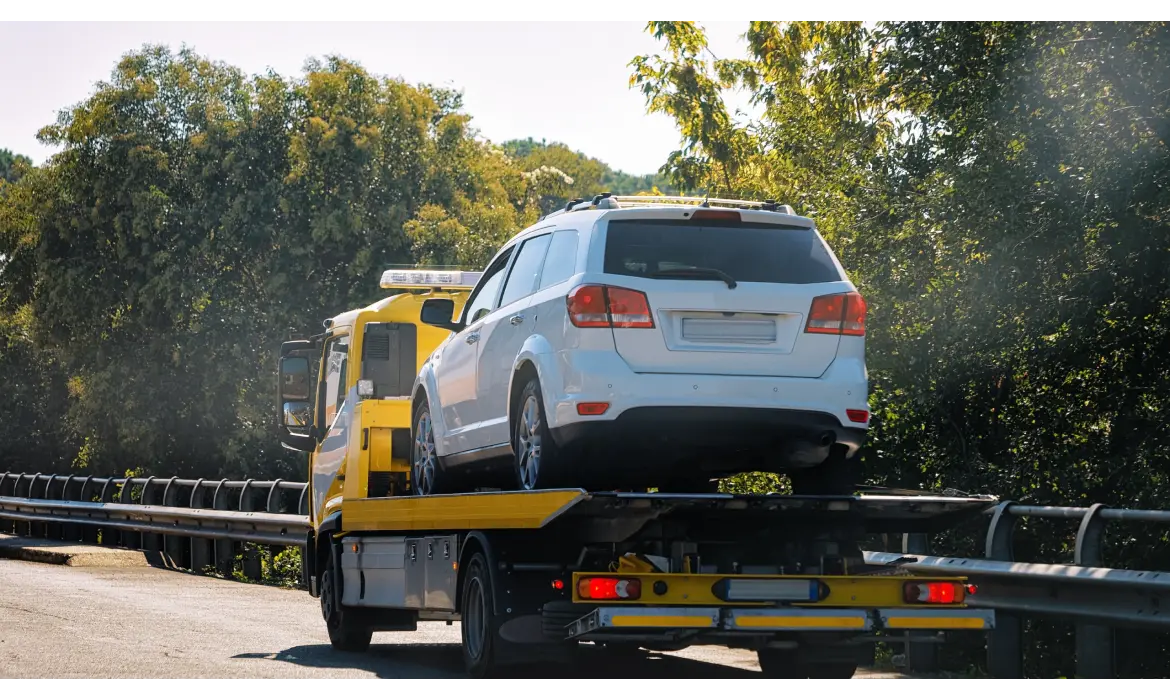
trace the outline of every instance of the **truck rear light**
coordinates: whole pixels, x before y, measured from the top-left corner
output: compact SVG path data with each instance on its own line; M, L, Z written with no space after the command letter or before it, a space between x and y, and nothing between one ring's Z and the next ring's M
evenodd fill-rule
M640 291L601 285L584 285L572 290L566 299L570 321L577 327L640 328L655 328L646 294Z
M846 414L850 421L857 423L867 423L869 416L869 411L858 409L846 409Z
M578 581L577 591L580 598L594 600L635 600L640 597L641 583L639 579L633 578L599 577L585 577Z
M904 601L909 604L956 604L961 603L965 600L967 587L963 584L952 582L907 582L904 586Z
M813 299L805 332L838 335L864 336L867 307L863 297L857 292L819 296Z

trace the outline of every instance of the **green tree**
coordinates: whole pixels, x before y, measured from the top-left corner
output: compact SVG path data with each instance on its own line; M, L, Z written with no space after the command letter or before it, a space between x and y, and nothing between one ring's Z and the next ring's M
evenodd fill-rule
M1161 419L1170 385L1166 354L1170 289L1170 155L1165 138L1170 129L1170 31L1165 23L881 23L876 25L753 22L748 29L746 58L711 61L701 29L690 23L650 23L666 47L662 56L634 59L632 82L643 89L649 109L675 117L683 143L667 165L675 183L752 196L775 195L814 216L871 304L867 340L874 419L865 460L869 481L927 489L954 487L1028 502L1163 507L1170 505L1170 433ZM1067 631L1044 625L1034 628L1028 668L1043 677L1070 672ZM1159 534L1117 540L1114 563L1152 569L1170 565L1170 542ZM1070 537L1048 525L1027 525L1020 558L1068 561ZM755 123L738 124L728 116L721 97L726 89L746 89L764 113ZM944 551L979 553L978 539L958 532L936 542ZM1165 673L1164 658L1143 673Z
M36 347L50 354L67 372L70 401L60 420L77 441L85 440L85 465L98 472L119 472L132 468L211 477L226 474L301 476L298 465L278 446L272 424L272 352L291 329L312 329L321 319L377 298L377 274L385 265L427 261L481 265L499 243L536 219L542 184L525 176L503 153L478 139L456 93L378 77L339 57L310 62L303 77L250 76L187 51L150 47L123 57L109 80L40 135L60 149L18 209L33 255L27 328Z
M0 149L0 180L5 180L10 182L15 181L21 177L22 172L31 166L31 161L26 156L15 154L11 151L7 149Z

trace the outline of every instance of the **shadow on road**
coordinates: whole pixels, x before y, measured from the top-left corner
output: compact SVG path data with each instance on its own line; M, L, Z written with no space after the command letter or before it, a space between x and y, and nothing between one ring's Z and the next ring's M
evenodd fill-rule
M232 657L238 659L264 659L312 668L351 669L369 672L380 678L427 678L464 677L464 672L460 646L456 644L373 644L366 653L339 652L324 644L296 646L276 653L245 653ZM662 678L761 678L760 673L729 666L639 650L615 652L582 647L561 663L541 662L510 667L501 672L500 677L554 679L613 677Z

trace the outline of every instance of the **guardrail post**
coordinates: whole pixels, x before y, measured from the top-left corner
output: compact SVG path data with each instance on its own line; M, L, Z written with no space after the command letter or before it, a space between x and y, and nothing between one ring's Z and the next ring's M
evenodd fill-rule
M302 544L299 548L301 555L301 584L304 588L308 589L310 585L310 577L314 574L308 570L308 547ZM308 498L309 482L302 487L297 503L297 508L296 513L300 515L308 515ZM871 654L875 649L874 645L870 645Z
M155 484L156 478L152 476L146 478L145 482L142 487L141 500L141 505L147 506L160 505L159 499L156 494ZM141 538L142 546L142 550L150 552L157 552L162 553L162 538L159 534L153 533L142 533Z
M215 564L216 568L221 575L231 577L233 571L235 550L234 544L230 539L218 538L213 541ZM228 506L228 494L227 479L220 481L214 492L212 508L216 510L231 510Z
M58 479L57 475L47 475L42 495L43 500L59 500L59 492L55 492L55 487L57 483ZM45 535L48 539L59 540L65 539L64 534L64 526L57 523L45 523ZM69 477L61 477L67 481Z
M8 484L13 480L9 478L12 476L9 472L5 472L0 475L0 497L10 496L14 495L13 491L9 489ZM0 518L0 534L11 534L14 522Z
M242 567L244 576L249 580L256 581L262 579L262 565L260 559L260 552L255 544L245 542L242 547L243 551ZM237 508L238 512L254 512L252 487L253 479L247 479L242 487Z
M92 529L94 537L93 541L108 546L112 546L120 544L120 536L116 529L96 527ZM99 497L100 503L112 503L114 498L117 481L112 477L108 477L104 480Z
M85 502L93 502L95 495L95 479L91 476L87 476L82 480L78 495L78 500ZM97 528L87 526L79 527L79 541L89 543L96 543L98 538Z
M185 568L184 543L185 537L169 535L163 535L163 551L169 565L178 568ZM170 507L177 506L180 487L176 482L177 478L173 477L167 480L167 484L163 492L162 505Z
M119 536L122 546L134 549L143 549L141 533L127 530L125 531L119 531ZM122 487L119 500L122 504L133 504L133 497L134 479L130 478L125 478L122 482Z
M1023 678L1023 656L1022 619L1016 614L996 610L996 627L988 633L987 646L988 672L993 678ZM1017 518L1011 512L1012 502L1004 501L995 507L986 537L985 558L993 560L1014 561L1013 537Z
M1076 628L1076 666L1077 676L1083 678L1115 678L1115 651L1113 630L1109 626L1089 624L1078 624ZM1100 513L1107 507L1102 504L1093 504L1080 522L1075 545L1074 564L1079 566L1098 567L1104 565L1103 540L1106 524Z
M938 659L939 643L916 643L909 641L913 638L910 632L904 633L905 667L912 672L927 673L937 672L939 664ZM908 554L930 555L930 537L923 533L904 533L901 552Z
M212 565L212 541L205 538L191 537L189 541L190 557L190 568L194 573L203 574L206 568ZM189 502L189 508L204 508L204 480L199 478L192 487Z
M65 481L60 493L60 499L65 501L76 500L78 501L83 500L80 496L80 492L86 484L88 478L76 477L71 475L65 477ZM77 542L82 541L81 526L72 524L67 524L62 527L62 538L67 541L72 542Z
M45 538L45 528L43 523L28 521L22 529L25 536L36 538ZM25 497L32 499L36 499L35 490L41 476L39 472L31 477Z

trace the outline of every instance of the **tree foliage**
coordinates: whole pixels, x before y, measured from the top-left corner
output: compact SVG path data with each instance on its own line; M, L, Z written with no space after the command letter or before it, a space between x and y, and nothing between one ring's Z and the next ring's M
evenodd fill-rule
M47 165L0 192L0 242L5 378L12 439L25 447L3 452L3 468L45 471L67 465L100 473L134 468L210 477L226 474L302 476L274 438L272 352L291 330L308 330L321 319L377 298L376 274L385 266L413 262L481 266L501 242L535 220L549 184L522 170L505 152L477 137L457 93L375 76L341 57L309 62L303 76L249 75L189 52L148 47L127 55L87 100L67 110L39 136L61 150ZM52 450L29 438L51 434Z
M1170 29L1163 23L880 23L871 29L855 23L753 22L746 33L746 57L715 60L699 27L689 23L653 22L647 28L664 43L662 55L635 58L630 82L643 91L649 110L673 116L682 145L669 159L668 174L677 185L742 195L773 196L813 215L870 303L868 346L874 420L864 462L871 482L934 490L949 487L1028 502L1170 508L1170 433L1163 418L1170 389L1170 364L1164 351L1170 326L1170 149ZM1146 568L1170 565L1168 537L1118 533L1115 562ZM1018 555L1035 560L1067 560L1073 543L1069 532L1027 523L1030 546ZM724 92L745 89L763 116L737 123L723 104ZM1068 653L1034 655L1037 673L1067 672ZM978 554L978 542L951 538L938 546ZM1068 642L1047 632L1033 648L1045 650Z

